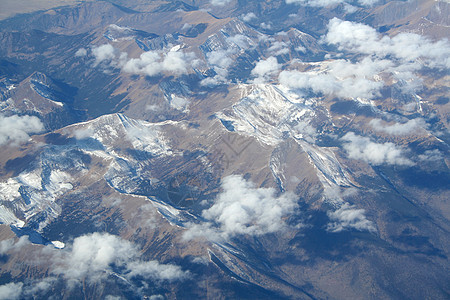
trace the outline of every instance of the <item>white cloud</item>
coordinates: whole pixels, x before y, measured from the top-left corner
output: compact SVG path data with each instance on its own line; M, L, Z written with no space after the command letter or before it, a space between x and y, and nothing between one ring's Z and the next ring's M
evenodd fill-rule
M159 281L169 281L184 280L190 276L189 271L183 271L180 266L173 264L164 264L155 260L147 261L143 260L138 246L120 237L104 233L94 233L75 238L72 245L68 245L65 249L56 249L50 246L36 249L33 253L33 258L25 262L37 267L44 263L49 269L48 276L38 281L27 281L25 285L20 284L0 286L0 299L30 298L46 292L58 280L64 279L70 289L81 283L95 284L102 283L115 273L132 284L133 280L142 278L146 280ZM15 243L13 239L0 242L0 254L23 251L22 246L31 244L25 235ZM17 290L17 294L8 293L13 289Z
M10 300L19 299L21 295L22 291L23 283L9 283L4 285L0 285L0 300Z
M189 273L182 270L180 266L175 265L171 264L162 264L156 261L148 261L144 262L140 261L134 261L126 265L129 272L125 275L129 278L139 276L143 277L147 279L160 280L165 280L172 281L177 280L184 279L188 277Z
M76 129L73 133L75 138L79 140L82 140L88 138L92 138L94 135L94 131L92 128L88 127L86 128L82 128Z
M318 134L318 133L317 129L312 126L309 122L300 120L294 128L297 134L301 135L301 139L302 138L311 143L314 143L315 140Z
M270 30L272 27L272 26L271 22L267 23L264 22L260 24L260 26L261 28Z
M332 222L328 224L327 230L334 232L339 232L345 230L351 229L355 229L361 231L376 231L374 224L366 218L364 209L358 209L354 206L347 203L344 203L340 208L333 212L327 212L328 216Z
M270 77L275 75L281 69L281 65L280 65L275 57L270 57L265 60L261 60L257 62L254 68L251 72L252 76L256 76L255 82L263 82L267 81Z
M221 84L227 82L228 70L231 65L233 61L230 56L235 54L235 49L231 49L225 50L218 50L210 52L206 55L207 62L212 68L216 74L214 77L209 77L203 80L202 80L201 84L206 86L211 85L216 85Z
M69 281L76 281L86 278L96 281L106 276L105 271L109 268L112 263L122 265L136 256L136 250L131 243L116 236L105 234L94 233L94 234L83 236L76 238L70 250L62 253L62 256L59 262L57 260L57 267L53 268L53 273L63 275Z
M34 282L30 285L25 286L23 289L23 293L26 297L27 298L37 298L36 296L42 293L46 293L55 283L58 279L54 277L48 277L36 282Z
M93 234L82 236L75 239L70 250L66 250L60 251L51 269L52 274L61 275L68 281L69 285L73 285L79 282L85 278L92 282L96 282L105 278L111 270L111 266L125 267L124 277L130 279L138 275L157 280L172 280L183 279L188 276L188 273L181 270L179 266L168 264L161 264L156 261L143 261L139 259L139 252L136 246L130 242L113 235L107 234L93 233Z
M138 74L144 74L150 76L154 76L162 72L161 58L159 53L151 51L149 51L141 54L139 58L133 58L129 60L125 63L123 67L123 71L127 73Z
M380 89L386 85L386 78L391 82L399 82L398 87L405 93L414 93L422 89L422 80L416 73L425 66L443 69L450 67L450 45L446 39L434 42L420 35L409 33L401 33L393 37L380 34L373 28L367 25L333 18L328 25L328 31L322 40L331 45L335 45L340 50L360 54L360 60L355 62L342 59L322 63L320 67L306 72L292 71L284 71L280 73L279 78L280 83L292 88L309 89L314 92L326 95L332 95L342 98L359 98L372 99L380 95Z
M5 116L0 113L0 145L8 144L12 146L16 146L29 140L30 138L30 134L38 133L44 131L44 126L38 117L34 116L19 116L15 115L11 116Z
M214 6L223 6L231 2L231 0L211 0L210 3Z
M249 12L251 13L248 13L242 16L242 20L245 22L250 22L252 20L257 18L257 17L253 12Z
M427 124L423 119L417 118L419 119L413 119L409 120L405 123L395 123L391 125L388 125L379 119L372 119L369 123L375 130L379 132L383 132L392 135L406 135L414 133L415 134L418 132L423 131L423 128L426 128Z
M277 56L280 55L288 54L289 52L289 46L286 42L280 41L274 41L268 49L269 53L270 53Z
M298 207L295 195L289 192L277 196L274 188L257 188L250 182L237 175L232 175L224 178L222 182L222 190L211 207L203 211L202 216L209 222L199 225L192 225L184 235L187 240L198 236L202 236L211 239L227 239L233 236L241 234L254 235L261 235L282 230L286 226L284 219L288 214L293 212Z
M341 50L349 51L355 53L362 53L371 55L375 55L382 58L387 57L393 57L403 62L420 60L420 62L431 67L446 68L450 68L450 43L446 40L441 40L434 42L423 36L411 33L400 33L393 37L379 34L374 28L364 24L341 20L337 18L333 18L328 25L328 32L323 39L328 43L335 45Z
M0 285L0 300L10 300L19 299L22 292L23 283L19 282L20 283L15 283L11 282L13 283L3 284L5 285Z
M233 61L229 56L229 55L234 53L227 50L216 50L218 51L213 51L208 53L207 56L207 60L210 65L215 66L226 69L227 68L233 63Z
M81 48L77 50L75 54L76 57L82 57L87 55L87 50L85 48Z
M362 160L374 165L388 164L395 165L413 165L413 162L404 156L403 150L391 142L381 143L376 143L370 140L370 138L356 135L353 132L349 132L340 139L344 142L343 147L347 152L350 158Z
M94 66L104 63L108 66L115 68L119 68L124 72L134 74L139 74L143 75L154 76L165 72L178 75L187 73L189 69L195 62L195 54L178 51L174 48L168 51L148 51L141 54L139 58L134 58L128 59L127 53L121 52L110 44L107 44L92 48L92 52L95 58Z
M247 49L253 46L253 41L248 37L242 34L235 34L237 35L227 37L226 39L227 43L232 45L241 49Z
M424 161L429 161L427 162L443 160L444 159L444 155L437 149L433 149L435 150L427 150L422 154L418 155L419 160Z
M339 0L286 0L284 1L288 4L295 4L308 6L317 7L325 7L333 5L341 4L342 3L347 4L347 2L353 2L355 1ZM378 2L380 0L359 0L357 1L360 5L369 6L370 6Z
M140 54L142 55L138 58L128 60L123 66L123 71L128 73L137 74L142 74L150 76L154 76L163 72L167 72L175 74L180 75L188 72L188 67L193 58L192 54L187 54L183 52L174 51L170 51L163 55L161 53L154 51L150 51Z
M108 44L98 46L92 48L92 54L94 55L95 59L94 66L96 66L104 61L111 61L115 58L118 51L112 45Z
M30 244L27 236L22 236L16 243L14 239L9 239L1 241L0 242L0 255L5 254L10 251L20 250L25 244L26 245Z
M173 94L172 96L171 94L170 105L171 107L177 110L185 111L185 113L188 109L189 103L191 102L185 98L177 96Z

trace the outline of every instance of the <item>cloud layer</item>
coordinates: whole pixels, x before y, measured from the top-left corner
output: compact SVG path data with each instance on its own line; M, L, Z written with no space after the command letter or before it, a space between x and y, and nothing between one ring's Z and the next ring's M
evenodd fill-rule
M403 150L391 142L382 143L378 143L371 141L371 138L359 136L350 131L340 139L344 142L343 148L347 151L349 158L362 160L374 165L388 164L393 165L413 165L412 161L405 157Z
M40 119L34 116L19 116L15 115L11 116L5 116L0 113L0 146L3 145L8 144L12 146L16 146L29 140L30 138L30 134L42 132L44 130L44 126Z

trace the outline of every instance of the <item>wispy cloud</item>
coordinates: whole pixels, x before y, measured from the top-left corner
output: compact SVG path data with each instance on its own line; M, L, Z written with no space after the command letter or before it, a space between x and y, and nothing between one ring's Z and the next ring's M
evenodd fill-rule
M328 225L327 230L334 232L339 232L345 230L351 229L355 229L361 231L376 231L374 224L365 216L365 209L359 209L354 206L347 203L344 203L340 208L335 211L328 212L328 216L331 221Z
M11 300L20 299L21 293L22 293L23 283L9 283L4 285L0 285L0 300Z
M375 129L375 131L386 133L392 135L406 135L416 133L424 130L427 126L426 122L423 119L419 118L417 119L411 119L404 123L400 123L388 124L379 119L374 119L369 122L369 125Z
M231 2L231 0L210 0L210 3L214 6L223 6Z
M422 89L422 80L416 73L425 67L434 68L443 70L450 68L450 43L446 40L433 41L421 35L410 33L401 33L392 37L378 33L376 29L364 24L342 20L334 18L328 23L328 31L322 38L323 43L336 47L339 52L338 56L347 53L356 54L357 61L351 61L343 59L335 59L324 62L320 66L305 72L294 70L282 71L279 76L280 83L292 88L307 89L326 95L333 95L343 98L356 98L373 99L379 97L381 88L392 83L400 82L399 86L404 93L414 93Z
M390 66L391 62L387 60L373 60L368 57L359 62L353 63L347 60L335 60L326 65L326 69L322 70L316 70L305 72L295 71L282 71L279 76L279 82L287 87L301 89L309 89L316 93L320 93L326 95L336 95L342 98L372 98L379 94L379 90L384 86L383 82L377 81L376 76Z

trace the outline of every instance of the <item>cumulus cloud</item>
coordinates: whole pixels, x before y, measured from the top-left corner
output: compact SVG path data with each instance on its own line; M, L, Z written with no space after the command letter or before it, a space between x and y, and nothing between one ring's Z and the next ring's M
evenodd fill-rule
M270 57L265 60L261 60L257 62L254 68L251 72L251 75L256 77L255 82L262 83L260 82L265 82L271 77L278 73L281 68L281 65L280 65L275 57Z
M105 276L105 272L113 262L122 265L136 255L136 251L130 242L121 239L112 235L94 233L94 234L83 236L76 238L70 251L64 253L59 262L57 267L52 272L63 275L68 280L79 280L86 277L94 281L98 280L103 276Z
M257 17L253 12L249 12L251 13L248 13L242 16L242 20L245 22L250 22L252 20L257 18Z
M162 280L172 280L183 279L187 277L188 273L184 271L178 266L170 264L162 264L156 261L144 261L139 258L139 252L136 246L130 242L113 235L107 234L93 233L93 234L82 236L75 239L70 250L64 250L59 253L51 269L52 274L62 275L67 281L72 286L84 279L94 282L104 279L112 270L112 266L121 267L125 269L122 275L126 278L130 279L140 275L147 279Z
M365 209L359 209L354 206L347 203L344 203L340 208L335 211L327 213L329 218L331 222L327 225L327 230L334 232L339 232L345 230L351 229L355 229L361 231L376 231L374 224L365 216Z
M325 7L333 5L335 5L343 3L348 5L348 2L353 2L355 1L339 0L285 0L287 4L295 4L307 6L318 7ZM380 0L358 0L357 2L361 5L366 6L370 6L378 2Z
M434 150L427 150L422 154L418 155L418 159L422 161L427 161L429 162L443 160L444 158L444 154L443 156L442 152L437 149L432 149Z
M81 48L77 50L75 54L76 57L82 57L87 55L87 50L85 48Z
M33 282L29 285L23 287L23 295L27 298L38 298L35 296L45 293L50 290L50 288L54 285L57 280L57 278L53 277L48 277L39 281Z
M303 121L298 121L298 122L294 127L295 130L301 137L302 138L311 143L314 143L318 133L317 129L313 127L310 123L311 122Z
M141 286L140 280L150 280L157 282L183 280L190 276L189 272L174 264L164 264L154 260L147 261L142 259L140 249L134 244L117 236L104 233L94 233L75 238L72 244L62 250L49 246L37 249L33 253L33 259L28 261L32 266L44 263L49 268L48 277L38 280L29 280L24 283L11 283L0 287L0 299L15 299L30 298L46 293L59 280L64 280L70 289L83 282L91 284L103 283L110 278L110 274L115 274L132 285ZM23 247L31 244L25 236L18 240L12 239L0 242L0 254L19 252L23 251Z
M412 161L405 157L402 149L391 142L379 143L374 142L369 138L356 135L352 132L349 132L340 139L344 142L343 147L347 152L350 158L362 160L374 165L388 164L395 165L413 165Z
M231 0L211 0L210 3L214 6L223 6L231 2Z
M92 54L94 55L95 59L94 66L96 66L101 63L105 61L111 61L116 58L116 57L118 50L113 47L113 46L109 44L105 44L97 47L93 47L92 50Z
M328 25L328 32L323 39L329 44L336 45L340 50L344 50L356 53L361 53L373 55L383 58L386 57L394 57L404 62L420 60L423 63L431 67L446 68L450 68L450 43L446 40L441 40L434 42L423 36L412 33L400 33L393 37L379 34L374 28L364 24L341 20L337 18L333 18Z
M334 17L328 24L328 32L323 38L324 42L336 46L339 50L354 53L368 57L376 63L380 63L383 61L390 61L390 64L383 66L384 72L390 75L393 82L399 82L399 86L403 93L414 93L422 89L422 80L416 73L425 66L430 68L447 69L450 67L450 43L445 39L433 41L422 35L411 33L400 33L392 37L378 33L376 29L364 24L348 21L344 21Z
M414 93L422 89L422 80L416 73L425 66L442 69L450 67L450 44L446 39L434 42L421 35L409 33L400 33L393 37L380 34L373 28L367 25L333 18L328 25L328 33L321 38L325 43L336 46L341 51L359 54L357 62L341 59L326 62L312 70L301 72L293 70L280 72L279 79L280 83L292 88L308 89L326 95L334 95L341 98L359 98L372 99L379 96L381 88L388 84L384 81L387 77L390 83L397 83L402 93Z
M9 283L4 285L0 285L0 300L10 300L19 299L21 295L22 291L23 283Z
M224 178L222 182L222 190L211 207L203 211L202 215L208 222L204 224L191 226L185 234L185 239L189 239L199 236L207 237L211 239L227 239L233 236L241 234L254 235L261 235L282 230L286 226L284 219L286 216L298 207L295 195L291 193L285 193L277 196L274 188L257 188L250 182L237 175L232 175Z
M175 109L177 110L181 110L182 111L187 112L189 104L190 104L189 100L185 99L187 98L177 96L177 95L172 94L170 98L170 106Z
M32 116L19 116L15 115L11 116L5 116L0 113L0 145L8 144L12 146L16 146L29 140L30 138L30 134L38 133L44 131L44 126L38 117Z
M386 123L379 119L372 119L369 123L376 131L386 133L392 135L407 135L412 133L416 133L421 130L427 126L426 122L423 119L419 118L410 120L405 123L395 123L391 125L386 124Z
M268 49L269 53L270 53L277 56L279 55L288 54L289 52L289 46L286 42L280 41L274 41Z
M177 280L184 279L188 277L188 273L182 270L179 266L171 264L162 264L156 261L148 261L144 262L140 261L134 261L127 264L127 268L128 272L126 275L127 277L132 278L139 276L147 279L160 280L165 280L172 281Z
M234 53L226 50L216 50L218 51L213 51L208 53L207 56L207 60L210 65L219 67L225 69L229 67L233 62L233 61L229 56L229 55Z
M182 74L187 73L189 64L193 57L191 54L187 54L183 52L173 51L169 51L168 53L161 55L161 53L154 51L143 52L139 58L133 59L128 60L123 66L123 71L128 73L137 74L142 74L150 76L154 76L163 72L167 72L179 75Z
M284 85L290 88L305 89L311 90L316 93L321 93L325 95L335 95L344 98L372 98L378 95L380 90L384 84L377 80L377 76L392 64L387 60L376 60L366 57L362 61L354 63L341 59L330 62L325 70L319 71L315 70L306 72L302 72L294 70L286 71L282 71L279 76L279 82Z
M191 65L195 63L195 55L192 53L186 53L175 47L168 51L148 51L141 54L139 58L130 58L129 60L127 53L121 52L108 43L97 47L93 47L92 52L95 58L94 67L102 63L113 68L120 68L123 72L127 73L154 76L165 72L178 75L187 73Z
M231 65L233 61L230 56L235 53L235 49L231 49L224 50L218 50L210 52L206 55L207 62L216 74L215 76L206 78L200 84L208 86L222 84L227 82L228 70Z
M225 50L222 46L222 48L206 53L206 61L209 67L214 71L215 75L206 78L200 83L203 85L210 86L222 84L227 83L229 79L227 79L230 67L234 62L236 56L244 50L252 48L256 45L249 37L241 34L237 34L235 35L226 37L226 42L227 46Z

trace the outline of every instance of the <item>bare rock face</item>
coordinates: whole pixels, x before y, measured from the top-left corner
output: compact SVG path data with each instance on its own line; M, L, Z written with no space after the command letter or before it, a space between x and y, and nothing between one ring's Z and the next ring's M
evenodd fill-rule
M449 292L449 130L448 72L449 62L448 1L250 1L218 0L184 1L116 1L82 2L19 15L0 21L0 298L11 299L212 299L406 299L445 299Z

